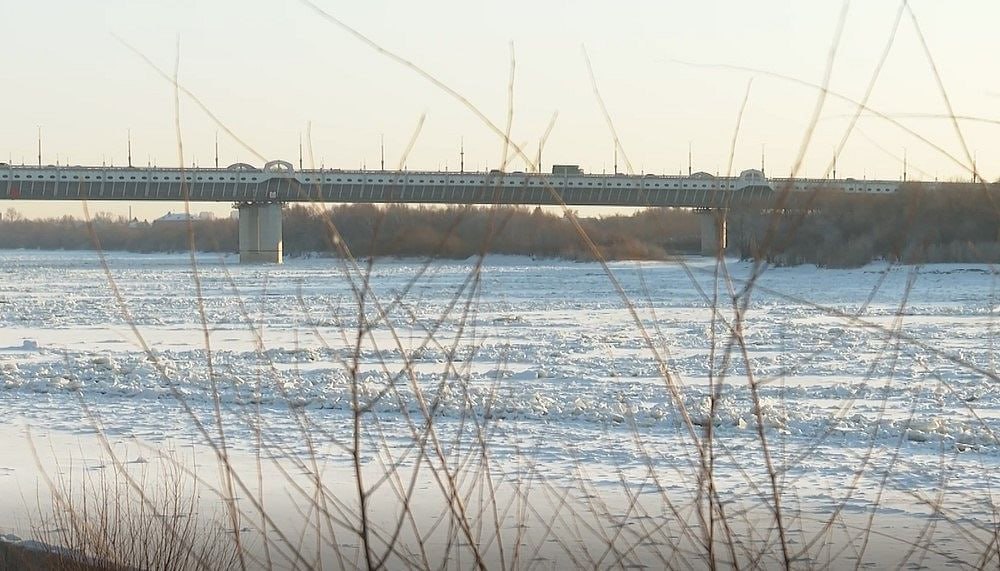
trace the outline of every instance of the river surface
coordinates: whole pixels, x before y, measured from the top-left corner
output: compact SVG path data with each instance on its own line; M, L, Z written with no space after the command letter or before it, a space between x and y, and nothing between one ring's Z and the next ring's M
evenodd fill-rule
M388 465L417 465L420 446L459 466L488 449L489 462L469 473L488 473L513 490L530 478L579 498L605 495L620 526L659 516L692 525L695 519L664 505L697 506L703 499L705 460L713 449L712 479L721 505L732 505L746 524L746 561L755 548L774 556L776 536L768 519L776 485L801 562L856 563L937 567L995 560L996 471L1000 466L1000 385L995 374L999 276L992 267L975 265L891 266L882 262L851 270L756 268L751 263L688 258L673 262L596 264L503 257L457 261L381 260L352 264L330 259L290 259L282 266L239 266L234 257L113 253L0 251L0 423L11 453L0 457L0 488L24 492L38 469L23 459L27 431L72 439L83 458L94 458L97 429L115 445L132 442L153 449L225 441L226 449L243 461L264 455L316 458L335 474L350 473L354 411L361 409L360 461L368 472L385 473ZM568 548L523 566L558 565ZM643 512L623 508L641 487ZM653 531L634 541L654 551ZM426 444L428 417L435 428L432 447ZM695 555L670 565L701 564ZM581 557L568 562L610 563Z

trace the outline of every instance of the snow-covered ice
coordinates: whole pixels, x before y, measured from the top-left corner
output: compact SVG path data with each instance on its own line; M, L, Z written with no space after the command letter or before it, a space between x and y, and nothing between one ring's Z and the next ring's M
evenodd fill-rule
M364 276L335 259L288 260L284 266L238 266L234 258L199 254L196 269L187 255L107 254L105 267L95 253L0 251L0 410L9 434L25 425L88 439L97 426L113 439L135 439L148 444L203 441L198 425L213 426L217 398L232 453L252 456L264 442L288 453L309 454L315 443L302 437L303 417L320 440L347 438L356 399L377 426L381 445L401 451L412 444L413 424L432 400L435 422L456 451L466 445L473 426L489 425L489 448L498 472L513 477L527 465L555 486L579 486L583 469L588 483L611 494L621 491L622 479L646 482L694 498L696 454L686 417L700 439L711 429L719 448L715 468L718 491L725 503L762 495L766 480L760 435L767 439L788 501L817 520L837 510L861 523L878 508L874 526L886 535L932 518L982 531L994 527L993 475L1000 466L1000 389L995 370L998 272L988 266L958 264L906 268L874 263L861 269L769 268L754 280L745 315L735 320L752 264L728 260L722 280L713 260L693 259L679 263L611 263L609 276L599 264L489 256L478 274L473 261L377 260L368 283L374 294L358 301ZM335 446L322 452L325 463L346 468L350 456ZM5 467L0 457L0 487L29 466ZM965 536L941 523L937 532L954 543ZM147 463L152 457L135 451L122 462ZM729 333L736 326L744 332L745 350ZM365 460L374 467L378 445L371 444ZM948 563L955 557L937 554L928 560ZM958 554L976 553L974 541Z

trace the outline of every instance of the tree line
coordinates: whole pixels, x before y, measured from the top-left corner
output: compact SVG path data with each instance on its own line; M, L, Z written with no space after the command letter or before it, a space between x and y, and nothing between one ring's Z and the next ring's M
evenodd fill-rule
M437 207L356 204L334 206L290 205L283 210L284 250L288 256L353 254L362 257L374 256L464 258L482 253L492 253L581 260L593 260L595 251L580 237L581 228L603 258L655 260L678 254L697 253L700 248L699 219L694 211L664 208L646 209L627 215L572 218L553 208L459 206ZM865 195L830 192L796 195L794 201L728 211L728 253L744 259L760 259L776 265L814 264L821 267L856 267L878 259L904 263L957 262L1000 263L1000 190L994 185L978 187L944 184L932 190L913 185L887 195ZM198 220L188 223L147 223L101 214L88 222L69 217L28 221L10 209L0 222L0 249L102 249L141 252L177 252L189 250L191 235L198 251L238 252L238 221L230 219Z
M857 267L875 260L884 260L907 264L953 262L1000 263L1000 188L996 185L971 186L944 183L935 189L905 184L897 193L873 196L829 191L797 197L791 208L760 211L733 211L729 217L729 248L743 259L757 258L779 265L814 264L821 267Z
M15 209L8 209L0 220L0 248L7 249L70 250L92 250L97 249L126 251L147 253L188 251L189 247L188 227L186 223L154 223L136 221L103 213L97 214L89 221L69 216L36 220L23 218ZM192 224L197 249L202 251L233 252L237 250L238 226L235 220L219 219L215 220L194 220Z
M523 207L416 207L396 205L381 206L354 204L329 207L290 205L283 209L283 249L287 256L322 255L342 255L346 248L354 256L430 256L459 259L485 252L490 253L585 260L594 258L593 251L585 244L571 219L557 211ZM238 221L230 219L198 220L187 222L138 222L101 213L88 222L70 216L30 221L9 210L0 221L0 249L101 249L140 252L178 252L190 249L192 235L196 251L238 252ZM596 218L578 217L577 221L598 250L608 259L664 259L670 255L695 251L699 248L698 223L693 213L678 209L651 209L630 214Z

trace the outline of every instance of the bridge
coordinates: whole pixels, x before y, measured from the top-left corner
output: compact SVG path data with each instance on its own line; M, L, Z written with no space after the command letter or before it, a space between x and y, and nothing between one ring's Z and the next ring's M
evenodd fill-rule
M719 177L703 172L683 176L604 174L586 174L574 165L555 165L552 173L496 172L385 171L325 169L297 170L288 161L270 161L261 169L241 162L226 168L194 168L190 169L59 166L14 166L0 163L0 200L166 201L229 202L238 207L240 262L282 262L281 204L295 202L550 205L626 207L677 207L701 210L702 253L713 255L725 244L725 216L716 214L736 205L769 202L778 190L806 191L824 189L869 193L897 192L902 182L882 180L765 178L763 171L750 169L732 177Z

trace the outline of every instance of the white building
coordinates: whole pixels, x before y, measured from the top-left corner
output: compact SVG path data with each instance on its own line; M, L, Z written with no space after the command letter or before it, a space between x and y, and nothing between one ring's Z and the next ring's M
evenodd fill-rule
M215 216L212 212L205 211L198 214L197 215L184 213L177 213L169 212L163 216L154 220L153 224L164 223L181 223L191 221L201 221L214 220Z

